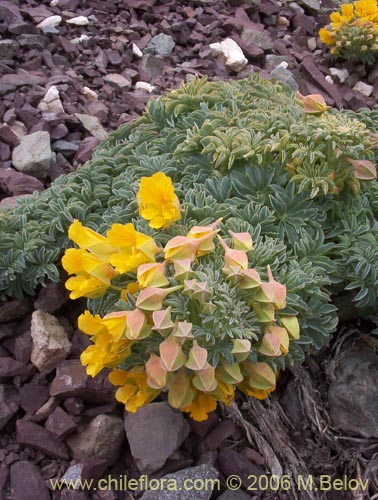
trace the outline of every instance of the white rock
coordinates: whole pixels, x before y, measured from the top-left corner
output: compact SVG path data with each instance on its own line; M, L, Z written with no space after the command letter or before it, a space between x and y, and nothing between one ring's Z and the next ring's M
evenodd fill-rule
M235 71L237 72L244 68L248 63L248 61L245 57L242 50L236 42L230 38L226 38L226 39L219 43L210 44L210 48L214 51L213 52L216 56L220 56L225 60L225 64Z
M325 79L328 83L333 84L334 84L334 82L331 76L330 75L326 75L328 76L325 76Z
M82 123L85 128L95 137L100 140L107 139L108 133L103 127L100 121L97 117L86 114L82 114L76 113L75 115Z
M37 25L38 28L51 27L55 27L59 25L62 20L62 17L58 15L54 15L46 18Z
M41 373L49 373L63 360L71 353L71 344L63 327L59 324L57 319L52 315L41 310L33 311L31 323L31 335L33 343L31 355L31 361Z
M56 86L51 86L48 90L43 99L39 104L38 107L40 110L59 114L64 112L64 110L60 97L59 91Z
M23 122L17 121L15 121L13 125L10 127L11 129L19 139L27 135L27 129Z
M360 81L356 83L356 85L352 89L358 92L367 97L369 97L371 96L374 89L375 88L371 85L369 85L361 81Z
M121 90L129 90L131 87L131 83L128 79L121 75L116 73L112 73L110 74L109 74L104 77L104 81L105 81L114 87Z
M57 6L59 4L59 0L51 0L50 4L48 4L52 7Z
M336 76L339 80L340 83L344 83L347 78L349 77L349 73L347 69L331 68L329 69L332 76Z
M91 89L87 87L83 87L82 92L89 100L96 100L98 99L98 95Z
M137 81L135 85L135 89L140 89L145 90L150 93L153 92L153 91L156 87L146 82L141 81Z
M40 178L45 178L49 170L52 157L50 142L50 136L48 132L44 131L39 131L34 133L21 137L19 145L12 151L12 162L14 167L20 172Z
M315 51L317 46L317 42L315 37L309 37L307 41L308 46L311 52L313 52Z
M85 34L83 34L79 37L75 38L71 40L71 43L75 45L81 43L90 39L91 37Z
M279 68L287 69L288 67L288 62L284 61L282 61L276 68L276 69Z
M78 16L65 21L69 24L75 25L78 26L86 26L89 24L89 20L88 17L84 16Z
M143 57L143 54L140 48L134 43L132 45L132 50L134 55L140 58Z

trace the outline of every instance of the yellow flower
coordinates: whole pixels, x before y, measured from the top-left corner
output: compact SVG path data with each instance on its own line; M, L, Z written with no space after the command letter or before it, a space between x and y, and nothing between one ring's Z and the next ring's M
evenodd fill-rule
M196 390L196 392L193 400L190 404L183 408L182 407L182 411L189 413L191 418L196 421L202 421L207 420L208 414L216 409L217 405L217 401L211 395L203 393L203 392Z
M181 218L179 201L175 193L171 179L162 172L158 172L149 177L143 177L140 182L140 186L137 195L137 200L139 208L139 214L145 219L149 221L149 226L155 229L165 228Z
M127 357L131 354L131 349L132 343L128 340L122 340L114 342L113 336L107 333L100 332L94 338L94 344L86 348L81 355L80 358L82 365L87 366L86 373L94 378L104 367L113 368L118 365Z
M81 297L95 298L103 295L111 283L111 279L115 277L117 273L109 264L88 251L81 249L72 249L67 249L62 259L62 267L70 274L76 274L77 276L69 278L65 285L67 289L71 291L70 298L75 299Z
M119 248L121 252L112 254L109 259L111 263L119 273L125 273L137 269L139 265L147 263L154 262L154 255L160 251L155 242L152 238L135 230L134 225L130 223L125 225L117 224L113 224L112 228L108 231L107 236L110 243L115 247Z
M68 237L82 249L87 250L101 259L107 262L110 255L116 253L117 249L112 246L107 239L107 238L84 226L79 221L75 219L68 230Z
M323 28L319 30L319 35L320 39L323 43L327 45L331 45L334 44L335 40L334 35L333 33L324 28Z
M121 386L116 392L116 399L124 404L127 411L134 413L141 407L149 403L159 395L161 391L160 389L153 389L147 385L147 375L144 370L144 367L136 367L129 371L126 371L118 369L112 371L108 377L111 383L117 386Z
M87 309L84 313L79 316L78 321L78 327L80 331L86 334L91 336L106 332L107 330L106 326L101 323L102 319L98 314L94 316Z
M341 6L341 10L344 18L346 22L350 22L354 17L354 8L353 4L342 4Z

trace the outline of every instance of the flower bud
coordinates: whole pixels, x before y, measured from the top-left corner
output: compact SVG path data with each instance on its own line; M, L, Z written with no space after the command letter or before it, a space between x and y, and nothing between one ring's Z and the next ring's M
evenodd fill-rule
M208 289L208 283L206 282L200 282L196 281L194 285L194 291L191 298L195 299L201 303L203 303L207 300L212 296L212 292Z
M152 287L148 287L142 290L139 295L136 302L136 306L141 309L148 311L156 311L162 308L162 301L166 298L168 294L181 288L181 286L178 286L165 289Z
M180 260L175 260L173 263L175 272L174 277L175 279L179 280L183 280L188 279L188 278L191 273L191 261L188 257L188 259Z
M244 289L251 289L258 288L261 284L261 279L259 274L256 270L252 269L248 269L240 271L241 279L239 283L239 288Z
M353 166L355 172L354 175L356 179L363 180L373 180L377 178L377 171L375 165L371 161L367 160L354 160L347 157L347 161Z
M279 318L281 323L285 329L286 329L291 340L298 340L300 336L300 328L298 320L296 316L292 316L284 315Z
M191 263L195 260L196 256L195 254L201 242L198 240L183 236L177 236L169 240L164 249L165 260L174 261L190 260Z
M218 238L222 246L225 251L225 264L226 262L225 271L227 274L227 270L233 267L238 267L243 270L247 269L248 265L248 258L246 252L239 250L230 249L223 239L218 235Z
M208 366L207 357L208 353L206 349L199 346L196 340L194 340L193 345L189 352L188 359L185 364L186 367L192 370L197 371L202 370Z
M216 377L218 381L220 380L226 383L231 384L237 384L243 381L243 376L240 369L239 363L235 363L231 364L226 362L222 362L216 369Z
M147 263L139 266L137 272L137 278L140 288L154 287L158 288L163 287L169 284L169 282L165 275L165 263Z
M152 318L154 325L153 329L158 331L161 335L167 335L174 326L174 324L171 319L171 306L166 309L159 310L152 313Z
M200 371L198 371L192 381L193 386L200 391L205 392L210 392L216 389L217 385L217 381L215 377L215 369L210 364L208 367Z
M325 112L327 109L327 105L323 96L319 94L312 94L305 96L298 92L298 96L302 101L304 105L304 112L308 114L319 114Z
M276 337L279 341L279 348L282 355L287 355L289 348L289 336L287 330L284 328L276 325L272 325L265 329L266 336L267 335L272 335Z
M234 248L234 249L243 251L247 252L253 249L253 243L251 235L248 232L236 233L229 231L230 236L231 235Z
M184 354L178 341L172 337L165 339L159 346L160 358L161 367L167 371L171 372L175 371L180 368L185 364L186 358Z
M139 309L135 309L135 310L128 312L127 318L127 322L126 337L132 340L140 340L149 336L152 330L147 326L147 318L145 314Z
M177 322L177 323L174 328L173 335L173 336L178 338L181 339L188 339L193 338L192 329L192 323L188 322Z
M266 356L273 357L278 357L281 355L280 344L280 340L277 335L266 333L263 338L261 344L258 349L258 351L262 354Z
M167 371L162 368L160 361L160 359L156 354L152 353L150 357L145 366L147 375L147 383L151 388L156 389L161 389L165 387L167 382Z
M183 408L192 402L195 395L194 391L191 387L190 379L188 377L184 368L181 368L178 373L174 375L169 385L168 400L169 404L174 408Z
M264 390L268 389L275 388L276 384L276 376L273 370L267 363L263 362L252 363L250 362L244 362L243 367L247 373L249 386L254 389Z
M214 250L215 246L213 241L214 237L218 231L215 231L215 227L220 223L221 219L219 219L212 224L208 226L194 226L189 232L187 236L190 238L196 239L200 242L198 247L196 251L196 256L201 256L206 254Z
M240 362L247 358L251 350L251 342L247 339L233 339L233 347L231 352L233 355L236 361Z
M275 315L275 310L273 304L269 303L259 303L255 302L254 304L253 302L253 309L256 315L256 318L258 322L265 323L270 323L274 321Z

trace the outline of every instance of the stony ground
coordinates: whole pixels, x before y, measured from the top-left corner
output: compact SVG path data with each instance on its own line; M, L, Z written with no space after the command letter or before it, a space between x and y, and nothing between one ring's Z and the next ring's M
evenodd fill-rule
M63 284L51 284L34 298L0 303L0 498L26 500L57 498L79 500L87 498L102 499L184 500L270 498L330 499L369 498L378 491L378 387L377 345L368 324L348 324L340 330L331 347L308 359L306 366L282 375L278 392L266 404L240 398L232 408L221 408L201 425L173 411L163 402L155 403L133 415L124 415L104 374L90 379L78 359L88 339L76 329L76 319L85 302L68 303ZM213 79L243 78L254 71L283 80L303 93L322 93L330 105L357 110L361 106L375 106L378 94L378 68L349 67L327 59L317 37L318 28L328 23L327 9L334 6L331 1L301 0L297 3L268 0L232 1L83 0L21 1L0 0L0 205L14 204L17 198L45 188L62 173L70 172L91 157L93 149L111 130L141 114L148 99L200 74ZM139 478L141 473L157 479L171 473L179 482L186 478L220 478L221 490L214 492L203 490L190 493L126 491L120 480L112 491L53 491L50 479L68 480L130 477ZM315 491L320 474L370 481L366 490ZM248 490L253 477L264 478L266 473L289 475L291 488L277 493L260 481L260 489ZM229 63L210 46L230 38L241 48L246 61ZM226 478L234 474L241 476L242 488L238 494L227 491ZM300 475L314 477L314 491L301 490L294 479ZM58 349L46 349L46 330L59 343Z

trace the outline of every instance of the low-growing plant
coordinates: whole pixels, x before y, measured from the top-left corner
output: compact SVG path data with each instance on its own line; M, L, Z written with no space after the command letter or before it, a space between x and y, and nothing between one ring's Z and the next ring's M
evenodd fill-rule
M329 29L325 28L320 29L319 34L321 41L329 47L331 55L356 62L366 63L370 65L374 63L378 58L378 7L377 0L358 0L353 3L345 3L340 6L340 10L333 12L330 16L331 24Z
M147 385L148 366L154 366L166 382L169 397L180 409L193 396L201 399L200 378L188 360L197 351L214 368L211 389L217 379L225 392L204 391L209 408L217 400L230 401L235 386L247 391L273 389L273 375L288 363L300 363L307 351L324 347L337 324L336 308L331 304L331 296L350 288L362 315L376 317L378 308L378 244L376 163L378 155L374 110L357 114L328 108L321 96L300 96L283 85L252 76L248 81L212 82L200 78L162 97L150 101L142 117L110 134L91 161L73 173L59 178L48 190L21 201L15 209L0 210L0 285L4 293L18 297L32 292L47 279L59 280L59 257L70 244L70 238L82 248L68 249L63 261L71 277L66 283L73 297L88 296L88 311L80 320L80 329L93 336L93 344L82 357L92 376L103 366L117 369L112 381L121 385L118 395L132 408L143 384L141 399L146 401L162 389ZM234 234L253 240L253 248L247 252L247 268L262 281L254 290L240 287L240 276L223 271L228 252L243 251L231 244ZM180 237L188 246L197 244L196 231L212 234L211 249L175 270L175 260L166 255L171 241ZM162 290L172 289L159 306L159 315L140 306L144 275L152 270L151 265L161 270ZM285 306L279 310L270 296L269 324L261 320L260 284L275 285L285 288ZM239 378L226 382L218 375L227 363L232 367L237 360L233 339L251 343L247 360L241 361ZM160 345L170 338L183 365L170 372L161 359ZM282 317L294 317L300 326L300 337L278 345L275 327L289 329ZM245 362L267 365L270 375L264 388L253 386ZM149 181L166 188L159 202L167 205L163 216L143 193L151 191ZM131 339L127 329L127 317L139 309L144 339ZM176 400L170 385L179 373L186 373L177 380L190 382L186 400ZM191 324L190 338L177 340L178 323ZM111 321L115 323L124 319L120 339L114 339L108 328ZM86 246L90 233L99 245L96 251ZM162 321L168 321L172 329L162 333L157 330ZM100 265L94 257L97 251L107 259ZM176 273L187 273L187 288ZM146 242L149 258L138 247ZM273 343L270 347L275 356L267 354L269 338ZM66 262L70 253L81 259ZM125 376L134 372L133 382Z

